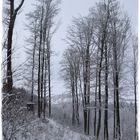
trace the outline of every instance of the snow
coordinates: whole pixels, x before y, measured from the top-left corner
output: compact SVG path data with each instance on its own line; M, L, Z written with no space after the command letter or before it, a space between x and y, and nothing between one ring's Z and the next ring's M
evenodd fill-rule
M37 119L33 121L27 125L26 129L22 130L19 131L16 135L17 139L24 140L95 140L92 137L83 135L84 134L77 133L72 131L68 128L69 127L65 128L61 125L50 119Z

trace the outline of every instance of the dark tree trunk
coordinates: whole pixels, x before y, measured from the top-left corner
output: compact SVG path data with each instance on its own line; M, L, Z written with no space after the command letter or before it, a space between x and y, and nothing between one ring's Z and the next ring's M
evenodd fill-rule
M94 108L95 106L94 113L94 136L96 136L97 132L96 133L96 128L97 114L97 86L98 78L97 80L98 73L96 69L96 78L95 91L95 97ZM97 67L97 69L98 69L98 68Z
M49 95L49 118L51 115L51 79L50 66L50 45L49 43L48 50L48 81Z
M88 126L87 124L88 130L88 136L90 133L90 62L89 49L88 52L88 71L87 69L88 73L87 71L88 77L87 76L88 85L87 83L88 88L87 86L88 94L87 92L88 98L87 96L88 104L88 111L87 109L88 113L88 115L87 113L88 118L87 122L88 120Z
M72 99L72 123L74 126L75 122L75 91L74 80L74 76L72 70L71 72L71 85Z
M138 136L137 123L137 58L138 56L137 55L138 51L137 53L138 49L137 46L138 48L138 44L135 45L134 43L133 50L133 60L134 58L133 63L133 78L134 82L133 80L134 85L134 89L135 103L135 130L134 139L137 140L138 140Z
M47 60L45 60L45 68L44 81L44 103L43 114L45 119L46 109L46 104L47 106L46 99L46 85L47 81L46 83L47 77Z
M116 94L116 132L119 138L119 140L121 140L121 136L120 127L120 108L119 105L120 107L119 102L119 88L118 90L119 87L118 82L119 84L118 79L118 74L116 74L116 85L117 89Z
M114 120L113 133L113 139L115 140L116 136L116 101L115 92L115 88L114 91Z
M36 39L37 37L35 32L34 44L33 53L33 60L32 73L32 83L31 96L31 102L33 102L33 98L34 86L34 75L35 61L35 57L36 43Z
M88 117L87 114L88 113L87 108L87 72L84 72L83 77L84 75L84 130L85 134L88 134L88 129L87 131L88 127L87 125L89 124L87 124L88 120L87 122ZM85 68L84 67L84 69L85 69Z
M75 75L75 88L76 102L76 117L78 125L79 123L79 102L78 99L79 101L78 94L78 86L77 81L78 83L77 78L78 80L77 76L78 74L77 72Z
M134 88L135 102L135 140L138 140L138 136L137 123L137 88L136 77L136 73L134 71Z
M108 136L108 58L107 49L107 45L105 45L105 104L104 119L104 140L108 140L109 139Z
M88 44L87 46L86 53L85 68L84 68L85 70L83 74L85 75L83 75L84 77L84 105L85 103L84 112L84 130L85 134L89 135L90 127L89 123L90 119L90 109L89 111L90 103L90 60L89 47L90 45Z
M41 72L41 88L40 86L41 90L41 105L40 103L41 113L43 110L43 90L44 86L43 88L44 84L44 68L45 54L45 42L46 34L43 33L43 41L42 45L43 43L42 55L42 59Z
M94 113L94 136L98 135L97 134L97 97L98 93L97 95L98 85L98 81L99 83L98 78L98 70L99 66L99 62L97 59L97 64L96 73L96 77L95 90L95 97L94 108L95 106ZM97 51L97 58L99 53L99 48Z
M121 139L120 124L120 115L119 100L119 73L118 68L117 55L116 40L116 29L115 29L114 33L113 46L113 57L114 61L113 65L114 71L114 86L115 96L114 94L115 98L114 97L115 101L114 103L116 104L114 105L115 109L114 107L115 113L115 122L116 120L115 124L116 128L115 127L115 132L116 138L120 139L119 140ZM114 28L116 28L116 26L114 22Z
M98 77L99 79L98 80L99 84L98 82L99 86L98 91L99 105L98 118L97 132L97 140L99 137L101 125L101 105L102 107L101 100L101 75L102 67L103 53L103 44L102 44L100 56L99 70L99 71L98 75L99 73Z
M12 21L10 21L10 24L8 32L8 37L7 52L7 82L8 92L11 93L12 93L13 82L12 71L12 59L11 61L12 57L12 43L13 29L14 26L12 22L11 24Z
M12 48L13 50L12 45L13 34L14 26L17 14L19 10L22 6L24 2L24 0L22 0L18 7L15 9L14 8L14 0L10 0L10 17L9 24L8 33L7 38L8 36L7 47L7 86L8 90L7 91L8 93L12 93L13 83L12 67Z
M38 117L42 116L41 115L41 107L40 109L41 105L40 94L40 86L41 82L40 84L41 80L40 77L41 79L40 75L41 63L41 53L42 39L42 28L43 14L43 8L42 6L42 10L40 24L40 36L39 49L39 54L38 63L39 61L38 66Z

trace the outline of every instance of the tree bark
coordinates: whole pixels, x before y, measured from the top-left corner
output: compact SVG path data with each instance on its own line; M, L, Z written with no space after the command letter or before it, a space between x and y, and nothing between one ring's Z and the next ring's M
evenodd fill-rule
M49 95L49 118L51 115L51 78L50 65L50 43L48 43L47 51L48 65L48 81Z
M105 45L105 104L104 119L104 140L108 140L109 139L108 136L108 58L107 49L107 45Z
M12 67L12 44L13 34L14 26L16 18L18 12L22 6L24 2L24 0L22 0L18 7L15 9L14 8L14 0L10 0L10 18L9 22L8 33L7 38L8 36L7 47L7 85L8 91L6 92L11 93L12 93L13 83Z
M47 60L45 60L45 68L44 81L44 103L43 114L45 119L46 109L46 104L47 106L46 99L46 85L47 81L46 83L47 77Z
M90 118L90 109L89 111L90 103L90 61L89 46L90 46L88 43L86 50L86 55L85 66L84 70L85 68L83 75L84 73L84 101L85 105L84 110L84 128L85 134L89 135L90 128L89 124Z
M113 78L114 76L114 86L115 96L114 94L115 98L114 96L115 102L114 100L115 106L114 104L115 109L114 107L115 113L115 127L116 125L115 132L116 138L119 138L117 139L121 140L120 124L120 115L119 100L119 75L118 68L117 55L116 40L116 25L114 22L114 27L115 31L114 32L113 47L113 56L114 62L113 64L114 74Z
M97 84L98 81L97 76L98 78L98 73L96 69L96 78L95 91L95 97L94 108L95 106L94 113L94 136L96 136L97 132L96 133L96 129L97 125L96 127L97 119L97 86L98 82ZM98 64L97 63L97 65L98 65ZM98 69L98 68L97 67L97 69Z
M33 93L34 93L34 69L35 69L35 50L36 50L36 39L37 39L37 37L35 32L35 37L34 37L34 48L33 48L33 66L32 66L32 89L31 89L31 102L33 102ZM36 31L35 31L36 32Z
M41 53L42 39L42 28L43 14L43 6L41 10L42 13L41 14L40 27L40 36L39 49L38 63L38 117L42 116L41 115L41 102L43 102L39 99L41 99L40 96L40 81L41 83L40 79L41 81L40 77L40 73L41 63Z

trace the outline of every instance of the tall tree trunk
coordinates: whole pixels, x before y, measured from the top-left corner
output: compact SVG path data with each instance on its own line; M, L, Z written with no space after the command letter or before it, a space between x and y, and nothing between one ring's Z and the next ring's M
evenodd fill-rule
M115 113L115 122L116 120L115 124L116 128L115 127L116 138L119 138L117 139L121 140L121 136L120 125L120 115L119 100L119 75L118 68L117 55L116 36L116 26L114 22L114 26L115 30L114 32L113 47L113 57L114 61L113 65L114 73L114 86L115 96L114 94L115 98L114 99L116 100L113 102L117 104L114 105L115 109L114 107Z
M48 61L48 81L49 95L49 118L51 115L51 78L50 65L50 43L48 43L47 51Z
M72 122L73 126L75 123L75 91L74 80L74 76L72 71L73 71L72 69L71 74L71 85L72 99Z
M113 126L114 124L113 129L113 139L115 140L116 136L116 102L115 91L115 87L114 90L114 122Z
M76 118L79 125L79 102L78 99L79 101L78 94L78 86L77 82L78 84L77 78L78 80L77 76L78 74L76 72L75 77L75 88L76 102Z
M85 134L87 134L88 136L90 129L89 123L90 119L90 109L89 111L90 103L90 60L89 47L90 45L89 44L87 45L86 54L85 66L84 77L84 101L85 105L84 110L84 128Z
M46 83L47 79L47 60L45 60L45 68L44 81L44 102L43 115L45 119L46 109L46 104L47 106L46 99L46 85L47 81Z
M36 39L37 37L35 32L34 42L33 55L33 60L32 73L32 83L31 96L31 102L33 102L33 98L34 86L34 75L35 61L35 57L36 43Z
M95 86L95 97L94 108L95 106L94 113L94 136L98 135L97 134L97 96L98 84L99 80L98 82L98 76L99 62L97 58L97 64L96 73L96 79L95 83L96 81ZM97 57L98 57L99 52L99 48L97 51ZM99 40L100 40L100 39L99 38Z
M109 139L108 136L108 58L107 49L107 45L105 45L105 104L104 119L104 140L108 140Z
M13 33L16 16L16 13L13 12L15 12L14 7L14 0L11 0L10 3L10 18L9 25L8 34L7 49L7 83L8 91L6 92L11 93L12 93L13 82L12 69L12 45Z
M99 73L98 77L99 79L98 80L99 84L98 82L99 86L98 91L99 105L98 118L97 132L97 140L99 137L101 125L101 105L102 107L101 100L101 75L102 67L103 53L103 44L105 43L102 43L101 51L100 56L99 70L99 71L98 75ZM103 42L103 41L102 40L102 42Z
M83 70L84 70L83 74L84 84L84 111L83 109L84 115L84 131L86 135L87 133L87 88L86 77L85 68L83 65Z
M116 74L116 89L117 87L116 92L116 132L118 136L116 136L120 138L118 139L121 140L121 136L120 125L120 111L119 98L119 88L118 90L119 86L119 81L118 74Z
M134 44L133 47L133 79L134 89L135 103L135 130L134 139L137 140L138 140L138 136L137 123L137 59L138 55L137 57L138 49L138 44ZM138 43L137 40L135 40L136 42L134 43Z
M137 84L136 77L136 73L134 71L134 88L135 102L135 140L138 140L138 133L137 130L138 132L137 127Z
M18 7L15 9L14 8L14 0L10 0L10 17L9 22L8 33L7 38L8 36L7 47L7 86L8 90L7 91L8 93L12 93L13 83L12 67L12 48L13 50L12 45L13 34L14 26L16 18L18 12L22 6L24 2L24 0L22 0Z
M40 103L41 113L43 110L43 93L44 79L44 68L45 54L45 43L46 33L43 33L43 43L42 56L42 60L41 73L41 88L40 86L41 90L41 105ZM45 32L44 30L43 32Z
M88 50L88 66L87 75L88 73L87 81L88 85L87 83L88 88L87 86L88 93L87 94L88 96L87 98L88 102L87 100L88 104L88 118L87 122L88 120L87 124L88 122L87 128L88 126L88 134L90 134L90 60L89 47Z
M11 93L12 91L13 83L12 68L12 59L11 61L12 57L12 42L13 28L14 24L13 26L11 22L13 22L11 20L13 19L10 19L10 23L8 33L8 37L7 52L7 78L8 92Z
M38 117L42 116L41 115L41 107L40 109L41 105L40 107L41 103L40 96L40 81L41 83L40 75L41 61L41 53L42 39L42 28L43 14L43 6L41 10L42 11L41 15L40 28L40 36L39 49L39 54L38 63L39 61L38 66Z
M94 113L94 136L96 136L97 132L96 133L96 128L97 114L97 88L98 82L97 84L98 80L97 78L98 76L98 71L96 69L96 78L95 91L95 95L94 108L95 106ZM97 63L97 65L98 65L98 64ZM98 69L98 68L97 67L97 69Z

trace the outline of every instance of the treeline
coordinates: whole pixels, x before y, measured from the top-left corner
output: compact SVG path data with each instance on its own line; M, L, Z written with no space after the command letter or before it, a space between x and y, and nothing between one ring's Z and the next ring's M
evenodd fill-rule
M89 134L90 130L90 120L94 118L94 136L98 139L103 128L104 140L115 139L121 140L121 135L120 110L120 94L125 87L125 75L124 71L130 68L126 67L127 50L134 50L133 58L128 58L127 62L129 63L133 61L130 66L132 71L133 75L132 75L134 83L133 84L135 96L135 109L137 108L136 102L136 94L137 96L136 88L137 62L136 58L137 56L136 52L138 45L137 40L133 41L132 38L137 38L131 36L131 29L130 20L126 13L121 10L119 2L116 0L105 0L97 3L96 7L90 8L88 16L82 16L73 19L72 25L70 25L67 32L67 36L65 40L68 46L69 47L65 50L61 64L63 72L62 74L67 86L69 89L72 99L72 123L79 123L79 105L82 101L83 111L83 118L84 130L85 134ZM108 122L108 105L109 99L114 102L114 121L112 122ZM113 138L109 138L108 125L110 123L113 125ZM137 139L137 127L135 123L135 134L134 138ZM94 116L90 116L91 109L94 109ZM91 106L91 96L94 100L94 106ZM102 117L103 116L104 125L101 127ZM135 115L137 114L137 110L135 110ZM134 44L130 45L132 41ZM136 123L136 116L135 120Z

